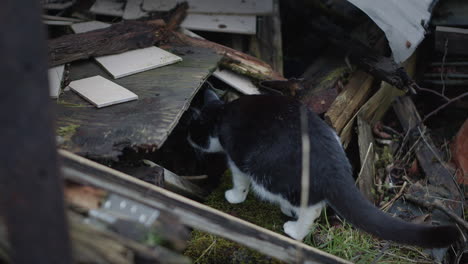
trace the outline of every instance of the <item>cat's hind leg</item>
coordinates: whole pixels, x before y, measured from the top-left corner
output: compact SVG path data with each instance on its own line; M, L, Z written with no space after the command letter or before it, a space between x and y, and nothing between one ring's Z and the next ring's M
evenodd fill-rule
M233 188L225 192L225 197L228 202L234 204L243 202L246 198L248 193L250 184L250 180L249 176L244 173L235 165L233 161L229 160L229 165L232 175L233 184Z
M290 217L296 218L297 216L296 208L291 205L287 200L283 199L281 200L280 201L280 208L283 214L284 214Z
M306 208L299 208L299 217L297 221L289 221L285 223L283 227L286 234L295 239L302 241L305 236L309 233L312 226L314 222L320 215L321 211L325 206L325 202L322 201L314 205L310 206Z

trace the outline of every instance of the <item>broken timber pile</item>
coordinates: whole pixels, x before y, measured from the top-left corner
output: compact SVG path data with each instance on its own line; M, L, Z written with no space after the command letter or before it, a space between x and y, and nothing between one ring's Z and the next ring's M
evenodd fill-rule
M60 153L64 166L62 170L64 176L67 180L100 188L154 208L175 216L184 224L243 244L265 254L290 263L350 263L286 237L275 233L213 209L160 188L141 181L123 173L62 150Z
M345 147L349 146L356 128L361 167L356 182L367 198L377 203L382 200L374 191L389 182L379 182L376 164L380 146L391 140L380 136L377 126L396 98L414 85L412 77L416 63L416 55L407 60L406 69L382 53L382 32L377 33L377 42L360 41L332 22L319 17L310 24L314 32L327 38L331 45L304 73L302 79L285 79L282 75L280 32L269 32L269 26L279 28L279 2L271 1L274 7L271 16L265 18L256 37L251 35L249 51L273 65L241 52L243 44L239 36L232 36L233 49L178 29L188 12L192 19L211 16L190 13L199 11L196 5L191 9L184 4L171 11L166 21L159 19L120 22L109 27L62 37L49 41L49 64L70 71L64 83L98 75L133 92L138 100L112 107L97 110L82 98L64 89L57 97L60 146L71 151L107 164L113 159L113 165L123 161L128 153L139 156L158 153L178 125L183 127L182 116L203 84L216 88L208 79L212 74L220 79L235 75L234 82L223 81L243 93L253 94L275 90L294 96L321 115L335 128ZM118 169L147 182L137 180L123 173L62 150L60 154L64 161L63 172L66 179L65 194L67 198L73 248L80 261L98 260L104 263L138 263L137 259L165 263L185 263L189 260L176 253L184 249L188 238L184 225L235 241L270 256L290 263L348 263L340 259L167 191L172 191L201 202L208 191L154 163L134 168ZM408 180L401 186L392 187L400 190L396 196L382 207L387 209L400 202L406 185L410 185L408 192L417 198L427 188L430 195L449 199L442 204L460 216L462 197L434 142L426 131L416 110L409 97L397 99L394 108L410 140L400 142L401 149L410 141L430 185L422 187ZM107 72L92 61L82 61L93 57L99 62L103 56L116 55L155 46L174 52L177 63L157 69L153 68L123 76L115 75L101 63ZM97 0L90 11L97 13L100 5L112 3L120 6L115 14L129 20L131 8L146 16L158 1L142 0L129 0L125 6L119 1ZM134 222L145 225L148 215L158 215L150 226L158 231L165 244L171 244L170 249L138 243L149 231ZM442 52L447 49L446 36L451 42L464 38L447 33L463 34L459 29L455 32L439 27L437 49ZM133 207L127 204L136 204L152 214L131 212ZM43 19L72 23L78 21L47 16ZM8 250L9 245L0 243L0 255ZM255 21L257 13L249 14L245 21ZM222 88L226 95L239 93ZM82 221L92 221L98 225L84 225ZM114 216L124 214L135 221ZM253 1L246 0L241 3L249 6ZM255 87L260 80L264 90ZM238 87L250 84L250 90ZM219 21L218 29L227 28ZM6 236L0 227L0 238ZM464 53L458 46L457 54Z

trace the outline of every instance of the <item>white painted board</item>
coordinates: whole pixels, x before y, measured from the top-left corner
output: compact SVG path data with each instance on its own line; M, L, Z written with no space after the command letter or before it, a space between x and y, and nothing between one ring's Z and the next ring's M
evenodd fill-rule
M131 20L138 19L144 17L145 17L149 14L147 12L143 11L141 7L143 3L143 0L127 0L127 4L125 6L123 17L123 19L127 20Z
M191 13L220 14L231 14L254 15L265 15L273 13L273 0L184 0L188 2L189 6L188 12ZM175 7L176 4L184 1L180 0L143 0L143 10L148 11L167 11Z
M424 26L428 24L432 14L429 11L430 7L435 0L408 0L404 1L398 0L348 0L367 14L384 32L388 40L393 53L394 60L398 63L402 62L411 56L423 39L425 35L425 30Z
M105 28L110 26L110 24L98 21L88 21L86 22L76 23L72 25L71 24L71 28L74 32L75 33L82 33L99 29Z
M106 79L101 76L94 76L87 78L78 80L70 82L69 87L85 99L94 105L99 108L130 101L138 99L137 95L125 88Z
M115 16L120 17L123 15L124 11L125 1L121 0L96 0L92 7L91 5L90 12L91 12L95 14L104 15Z
M183 27L181 27L180 26L179 31L182 33L186 35L191 37L200 39L204 39L204 38L197 34Z
M60 65L49 69L48 71L49 85L49 89L50 97L53 98L58 98L60 91L62 81L64 72L64 65Z
M255 94L260 94L260 92L258 88L254 85L250 79L246 77L233 72L229 70L224 69L222 70L218 69L212 74L216 77L229 85L235 89L239 91L244 94L250 95Z
M114 79L120 78L137 73L164 66L182 61L182 58L157 47L154 46L146 48L133 50L114 55L103 56L95 58L97 62L103 66L109 74L111 74Z
M243 34L256 35L256 15L222 15L200 14L188 14L184 21L182 22L181 26L187 28L187 29L204 31L217 32L232 33Z
M182 61L182 58L157 47L153 46L146 48L133 50L113 55L103 56L95 58L98 63L105 68L108 73L115 79L121 78L127 76L137 73ZM97 21L88 21L90 22L79 23L72 25L72 28L75 33L81 33L110 26L110 24Z

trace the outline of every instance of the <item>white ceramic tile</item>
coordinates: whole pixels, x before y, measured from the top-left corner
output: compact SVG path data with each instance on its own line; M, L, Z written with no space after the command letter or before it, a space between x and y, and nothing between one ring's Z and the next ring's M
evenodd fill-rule
M127 20L138 19L144 17L148 15L147 12L146 12L141 9L142 3L143 5L143 0L127 0L127 4L126 4L123 16L123 19Z
M69 84L70 88L84 98L99 108L138 99L137 95L125 88L119 85L100 76L95 76L79 80L73 81Z
M90 9L91 12L95 14L105 15L116 16L120 17L123 15L124 11L125 1L119 0L96 0L92 7Z
M204 38L197 34L183 27L181 27L180 26L179 31L182 33L188 36L195 38L204 39Z
M182 58L157 47L153 46L151 47L129 51L118 54L98 57L95 58L97 62L103 66L110 75L115 79L124 77L133 74L160 67L182 61ZM75 24L71 27L77 34L110 26L111 25L97 21L91 21L82 23Z
M157 47L151 47L129 51L114 55L103 56L95 58L115 79L127 76L133 74L156 68L182 61L182 58Z
M224 69L222 70L217 69L213 74L214 76L223 81L232 87L244 94L249 94L247 95L256 94L260 94L260 92L258 88L254 85L250 79L244 76L235 73L229 70Z
M95 30L105 28L110 26L110 24L98 21L88 21L86 22L76 23L72 25L71 26L72 29L74 33L82 33Z
M63 78L64 69L64 65L59 65L48 70L49 85L49 89L50 97L53 98L57 98L60 92L61 83Z
M256 34L256 15L221 15L199 14L188 14L184 21L182 22L181 26L187 28L187 29L204 31L219 32L229 33L246 34L252 35Z

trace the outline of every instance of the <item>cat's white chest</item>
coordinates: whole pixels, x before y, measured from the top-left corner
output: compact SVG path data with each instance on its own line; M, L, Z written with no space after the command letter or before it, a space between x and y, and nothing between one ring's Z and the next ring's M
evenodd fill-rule
M221 152L223 151L223 147L221 145L218 137L209 137L208 143L208 147L203 151L213 153L216 152Z

